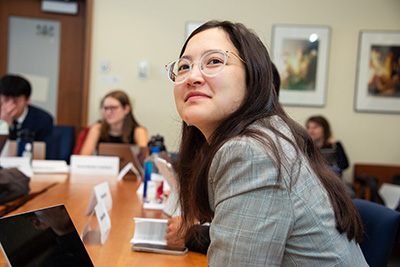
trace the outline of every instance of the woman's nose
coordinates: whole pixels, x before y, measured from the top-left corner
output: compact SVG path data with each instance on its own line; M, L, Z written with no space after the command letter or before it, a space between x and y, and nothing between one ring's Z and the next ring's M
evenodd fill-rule
M202 72L200 71L201 65L200 63L194 62L192 66L191 73L190 71L189 76L187 80L187 83L192 84L200 84L204 82L204 78Z

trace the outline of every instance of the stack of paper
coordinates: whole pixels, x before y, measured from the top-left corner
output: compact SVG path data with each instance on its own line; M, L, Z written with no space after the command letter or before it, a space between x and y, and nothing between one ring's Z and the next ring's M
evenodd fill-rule
M135 224L135 230L133 238L131 239L131 243L146 243L166 245L167 243L165 239L166 230L167 226L167 219L160 219L138 218L134 218Z

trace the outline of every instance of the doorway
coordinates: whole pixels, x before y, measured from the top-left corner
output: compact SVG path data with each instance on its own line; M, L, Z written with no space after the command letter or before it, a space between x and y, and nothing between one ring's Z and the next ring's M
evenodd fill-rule
M57 125L71 125L75 127L76 134L82 128L87 125L88 93L90 62L90 43L92 16L92 6L93 0L79 0L73 1L78 4L78 13L74 15L43 12L41 9L41 1L37 0L0 0L0 76L7 74L10 69L10 64L9 60L11 48L9 47L10 41L10 21L17 19L47 20L60 25L59 30L59 42L58 59L56 75L58 80L53 89L49 86L49 90L55 90L48 95L53 95L53 100L48 100L53 102L54 110L55 121ZM36 75L41 77L38 81L52 80L45 75ZM35 59L35 64L47 64L45 60L41 60ZM20 61L25 59L16 57ZM35 92L35 86L31 89ZM35 77L34 72L32 77Z

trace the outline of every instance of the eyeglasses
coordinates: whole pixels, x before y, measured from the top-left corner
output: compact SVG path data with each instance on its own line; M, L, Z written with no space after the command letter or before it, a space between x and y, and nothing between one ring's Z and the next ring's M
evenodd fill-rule
M171 62L164 66L168 72L168 76L171 81L176 84L181 84L187 80L193 68L193 64L197 62L201 73L208 77L214 77L218 75L223 69L227 62L230 53L236 56L240 60L244 63L246 63L243 59L234 52L230 51L214 50L206 53L201 57L199 61L193 62L186 58L181 58L177 60Z
M102 111L105 112L108 110L110 110L112 112L116 110L120 107L122 106L120 105L116 106L104 106L102 107Z

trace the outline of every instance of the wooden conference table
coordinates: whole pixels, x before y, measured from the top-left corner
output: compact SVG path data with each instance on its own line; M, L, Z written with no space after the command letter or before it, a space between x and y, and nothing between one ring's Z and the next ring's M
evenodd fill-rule
M89 216L85 214L94 186L100 184L101 182L108 181L113 202L112 208L109 212L111 223L111 231L104 245L100 244L97 236L93 234L98 230L97 220L94 216L91 222L92 230L84 241L85 246L93 262L96 267L107 266L150 266L154 267L161 266L165 267L172 266L176 267L183 266L207 266L207 260L205 255L193 252L189 252L183 256L178 256L148 253L136 252L131 251L131 247L130 240L133 236L134 230L134 217L159 218L166 218L164 214L160 211L150 210L143 210L141 204L140 200L136 193L139 183L135 181L117 181L115 177L84 175L65 175L63 180L59 175L55 181L51 178L56 175L46 174L37 179L37 174L32 178L31 183L32 188L44 187L45 184L52 185L47 190L26 203L22 206L8 215L29 211L50 206L61 204L65 205L70 215L77 230L80 234L89 220ZM7 262L1 253L0 260L0 266L4 266Z

